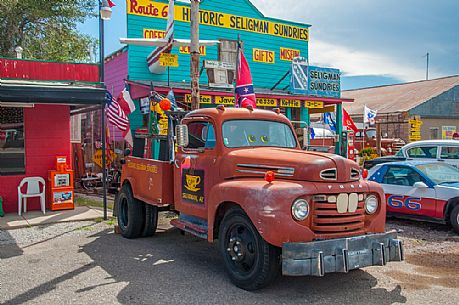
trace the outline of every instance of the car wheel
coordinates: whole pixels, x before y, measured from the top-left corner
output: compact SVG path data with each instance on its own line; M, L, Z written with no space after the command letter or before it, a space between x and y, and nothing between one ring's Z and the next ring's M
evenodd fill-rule
M128 184L124 184L122 188L120 193L118 197L118 202L117 206L118 210L118 225L121 233L123 237L131 239L141 236L145 221L145 210L142 202L138 200L133 197L131 188Z
M453 209L450 215L450 223L454 230L458 232L459 232L459 204L453 208Z
M153 206L148 204L144 204L145 206L145 223L142 234L143 237L150 237L154 235L156 231L157 227L158 219L158 210L156 206Z
M238 287L247 290L254 290L262 288L268 285L279 275L280 267L280 249L269 244L262 238L247 216L240 208L228 211L221 224L219 232L219 248L224 261L224 266L232 282Z

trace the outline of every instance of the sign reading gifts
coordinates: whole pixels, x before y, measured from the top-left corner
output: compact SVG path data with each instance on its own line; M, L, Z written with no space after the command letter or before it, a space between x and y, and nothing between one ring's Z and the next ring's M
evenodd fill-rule
M294 40L298 40L307 42L309 39L309 29L305 27L294 26L278 22L263 20L207 10L200 10L200 24L217 27L244 31L281 37ZM168 3L145 0L127 0L127 13L133 15L166 19L168 18ZM175 21L190 22L191 16L191 11L190 7L181 5L175 5Z

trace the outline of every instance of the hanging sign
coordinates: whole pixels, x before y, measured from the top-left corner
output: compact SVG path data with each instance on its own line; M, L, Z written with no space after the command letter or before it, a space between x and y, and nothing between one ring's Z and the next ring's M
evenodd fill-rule
M178 55L175 54L161 53L160 58L160 66L165 67L177 67L179 66L178 59Z
M212 97L208 95L200 95L200 104L212 104ZM185 97L185 101L186 103L190 103L192 102L192 98L191 94L186 94Z
M299 100L293 100L285 99L281 99L280 102L280 107L287 108L300 108L301 106L301 101Z
M324 108L324 103L321 101L305 101L304 104L305 108L314 109L320 109Z
M324 68L312 66L308 66L308 95L323 97L327 97L340 98L341 94L340 77L340 72L338 69Z
M235 104L235 97L215 96L215 104L228 105L232 106L233 105Z
M277 107L277 101L276 99L266 98L257 98L256 101L256 105L262 107Z

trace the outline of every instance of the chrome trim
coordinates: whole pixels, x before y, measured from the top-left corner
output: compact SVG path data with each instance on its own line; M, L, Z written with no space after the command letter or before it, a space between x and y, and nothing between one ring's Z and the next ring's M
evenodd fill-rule
M245 170L237 169L236 172L243 173L254 174L258 174L265 175L266 173L267 172L252 170ZM277 173L275 173L276 176L287 177L291 177L292 175Z
M324 180L328 180L333 181L337 180L337 169L335 168L329 168L331 169L326 169L321 171L320 173L320 177ZM328 177L324 175L333 175L333 177ZM331 173L324 173L326 172L333 172Z
M360 171L354 168L351 169L350 178L353 179L359 179L360 177Z
M238 167L247 168L253 168L258 169L271 170L276 171L277 176L281 176L290 177L294 175L295 169L290 167L285 167L275 166L256 164L237 164ZM240 172L245 172L242 170L237 170Z

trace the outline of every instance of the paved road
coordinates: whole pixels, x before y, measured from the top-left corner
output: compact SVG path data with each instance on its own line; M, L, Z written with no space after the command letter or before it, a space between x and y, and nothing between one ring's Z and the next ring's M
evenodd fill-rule
M433 241L409 240L418 250L413 254L412 263L394 263L382 268L371 267L346 274L327 275L323 278L295 278L283 277L270 287L256 292L247 292L234 287L225 275L220 257L215 246L190 236L182 236L176 229L162 230L153 238L127 240L113 233L113 228L103 223L84 222L55 225L0 232L0 304L228 304L392 304L396 303L417 304L456 304L459 297L459 261L458 242L442 241L440 247L432 245ZM440 265L433 269L429 266L423 266L423 257L436 257L431 254L441 248L445 255L451 255L452 264ZM418 249L427 243L426 251ZM436 272L439 267L444 272ZM436 262L430 258L429 263Z

